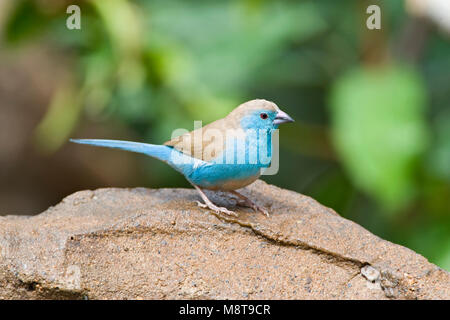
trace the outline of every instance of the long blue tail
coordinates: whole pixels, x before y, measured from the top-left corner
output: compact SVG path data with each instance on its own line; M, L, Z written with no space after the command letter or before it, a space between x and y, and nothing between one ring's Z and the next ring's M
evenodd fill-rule
M127 141L115 140L93 139L70 139L71 142L82 144L104 147L119 149L133 152L140 153L153 157L166 162L170 159L172 148L164 145L157 145L142 143Z

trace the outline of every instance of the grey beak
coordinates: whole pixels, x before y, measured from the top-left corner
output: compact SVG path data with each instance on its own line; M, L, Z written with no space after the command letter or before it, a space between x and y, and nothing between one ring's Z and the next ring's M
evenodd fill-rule
M277 113L276 117L273 123L276 125L277 125L290 122L294 122L294 120L286 113L280 110Z

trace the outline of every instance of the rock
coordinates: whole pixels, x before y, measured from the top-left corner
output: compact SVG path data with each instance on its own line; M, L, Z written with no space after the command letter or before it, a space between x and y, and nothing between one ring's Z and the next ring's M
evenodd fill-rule
M361 269L361 274L368 280L372 282L375 282L379 280L380 278L380 272L376 269L369 265L367 265L362 268Z
M406 248L381 239L308 197L258 181L242 191L257 202L270 208L272 214L269 218L245 208L236 208L239 218L216 215L194 204L199 197L194 189L119 189L113 188L78 192L67 197L59 204L36 216L0 216L0 299L11 299L211 299L450 299L450 274L427 261L424 257ZM210 194L215 201L222 205L233 206L232 200L226 200L219 194Z

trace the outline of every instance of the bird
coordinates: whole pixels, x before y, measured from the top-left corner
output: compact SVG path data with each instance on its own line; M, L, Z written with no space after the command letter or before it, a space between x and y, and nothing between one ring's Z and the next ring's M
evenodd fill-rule
M99 139L69 139L74 143L119 149L143 154L161 160L182 174L187 180L198 192L204 203L197 201L198 206L231 216L237 216L236 212L216 205L207 196L203 190L227 192L233 196L239 205L248 207L269 217L269 213L266 208L257 204L236 190L244 187L252 183L259 178L263 171L271 166L272 150L272 135L280 124L294 122L292 118L278 107L275 103L264 99L255 99L240 104L225 117L189 132L180 135L160 145L128 141Z

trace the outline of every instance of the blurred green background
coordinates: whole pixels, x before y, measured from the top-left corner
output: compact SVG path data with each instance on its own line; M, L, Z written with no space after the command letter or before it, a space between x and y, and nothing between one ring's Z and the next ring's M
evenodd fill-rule
M241 102L256 98L272 100L296 120L295 124L283 127L280 133L280 170L277 175L262 177L267 182L308 195L383 238L409 247L443 268L450 270L450 16L446 1L407 0L363 1L359 0L281 1L153 1L101 0L79 1L3 0L0 4L0 214L38 214L74 191L104 187L190 187L184 178L164 164L139 155L103 149L86 148L66 143L69 138L107 138L162 143L168 139L175 128L193 129L193 119L208 122L224 116ZM368 30L366 7L376 3L381 7L382 30ZM67 7L76 3L81 9L81 31L66 28Z

